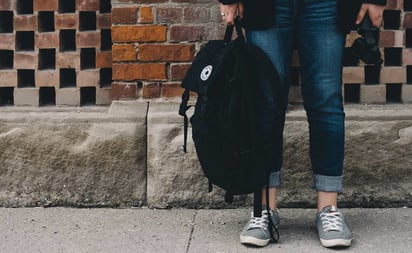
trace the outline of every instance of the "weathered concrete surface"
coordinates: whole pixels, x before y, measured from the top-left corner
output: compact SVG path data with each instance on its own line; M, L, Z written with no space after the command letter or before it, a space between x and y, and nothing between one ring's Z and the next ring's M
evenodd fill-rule
M340 196L341 206L412 206L412 105L399 105L397 106L346 106L346 131L345 190ZM207 184L197 160L189 128L188 145L188 153L183 153L183 118L177 114L178 105L169 102L161 103L152 102L149 109L148 120L148 181L147 198L149 206L156 207L182 206L189 207L225 207L223 200L223 193L219 191L207 192ZM311 168L309 159L308 136L308 128L304 111L298 108L288 113L285 129L285 141L283 179L283 184L279 197L280 205L290 207L305 207L314 206L316 202L314 191L310 188L311 182ZM250 203L250 197L239 198L237 205Z
M224 206L222 200L224 192L215 187L213 192L208 193L208 183L202 171L197 158L191 135L191 127L188 132L187 153L183 152L183 118L177 114L178 110L178 104L167 102L152 103L149 107L148 119L147 154L147 200L149 206L162 208L175 206L194 207L200 207L204 206L215 207L219 207Z
M147 102L117 102L113 103L111 107L55 108L50 107L38 108L3 107L0 112L0 206L12 207L29 206L136 206L144 204L146 200L146 127Z

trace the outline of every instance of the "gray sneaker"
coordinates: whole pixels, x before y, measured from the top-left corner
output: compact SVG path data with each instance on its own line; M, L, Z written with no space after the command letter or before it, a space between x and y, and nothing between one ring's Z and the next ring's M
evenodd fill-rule
M344 220L343 216L338 210L335 206L326 206L321 212L317 214L316 221L317 228L319 236L321 243L324 247L347 247L351 245L352 235Z
M261 246L261 247L265 246L270 242L271 238L269 228L269 222L267 210L263 207L262 216L260 217L253 217L253 211L249 221L244 227L240 235L240 240L242 244L247 244L257 246ZM277 228L280 222L279 216L277 211L270 210L271 217L274 224L277 230Z

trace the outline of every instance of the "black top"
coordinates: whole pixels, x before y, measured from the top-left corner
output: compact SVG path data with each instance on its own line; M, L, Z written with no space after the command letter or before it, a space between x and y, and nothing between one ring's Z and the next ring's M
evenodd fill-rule
M224 4L231 4L241 2L243 2L245 8L244 13L243 26L248 29L252 29L256 30L268 28L274 25L275 7L274 9L275 1L273 0L217 0ZM386 5L386 0L338 0L339 10L339 27L342 32L346 33L355 28L355 23L358 12L362 3L368 3L380 5Z

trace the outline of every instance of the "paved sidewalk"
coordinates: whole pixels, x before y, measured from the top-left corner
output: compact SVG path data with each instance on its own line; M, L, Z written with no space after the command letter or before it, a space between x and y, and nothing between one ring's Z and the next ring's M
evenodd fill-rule
M366 253L393 252L402 253L411 252L412 246L412 209L405 208L395 209L344 209L343 212L354 235L353 247L345 250L331 250L323 248L318 241L314 221L315 216L314 210L302 209L282 209L280 230L281 240L279 244L271 244L264 248L257 248L245 247L239 243L239 233L250 214L251 209L211 210L197 210L183 209L161 210L145 209L83 209L61 208L30 208L8 209L0 208L0 253L40 252L51 253L57 252L98 253L114 252L119 253L136 252L176 252L180 253L227 252L292 252L296 253L313 252L359 252Z

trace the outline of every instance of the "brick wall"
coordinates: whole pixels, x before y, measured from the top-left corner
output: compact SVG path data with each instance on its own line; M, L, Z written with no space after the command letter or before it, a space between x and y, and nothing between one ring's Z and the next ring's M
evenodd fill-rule
M225 28L221 21L217 0L4 0L0 0L0 105L66 105L109 104L112 99L163 98L180 96L181 92L179 85L194 56L206 41L222 37ZM405 103L412 102L412 0L389 0L384 15L384 29L381 35L380 44L384 62L382 70L377 72L372 66L366 66L347 53L345 59L343 94L347 103ZM299 62L295 54L291 68L292 82L290 101L301 102L299 72ZM348 47L358 35L353 31L347 38Z
M113 76L112 95L113 99L126 98L135 98L139 97L148 98L173 97L181 95L180 82L199 48L207 40L219 38L224 28L219 15L219 7L216 0L200 0L194 1L174 0L170 1L166 0L149 1L145 0L124 1L114 0L112 9L113 63Z
M112 95L113 99L142 97L147 98L170 97L180 96L181 92L179 85L196 52L209 39L221 38L224 30L219 13L219 7L216 0L156 0L152 1L144 0L125 1L117 0L112 2L113 64L113 76ZM381 35L380 47L384 60L382 71L377 71L371 66L367 66L355 59L347 52L345 57L344 80L344 94L346 103L391 103L412 102L412 0L389 0L384 16L384 30ZM290 102L301 102L299 82L299 63L295 53L291 68L292 84L290 95ZM352 32L347 38L348 48L357 36L357 32Z

